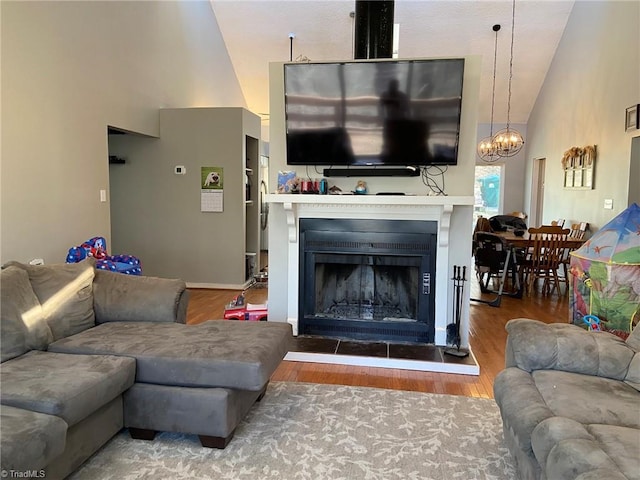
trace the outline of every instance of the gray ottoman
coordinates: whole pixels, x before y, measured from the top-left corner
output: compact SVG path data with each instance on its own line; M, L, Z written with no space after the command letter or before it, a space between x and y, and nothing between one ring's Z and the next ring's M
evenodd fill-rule
M49 345L49 351L80 354L103 354L129 356L136 359L136 383L124 394L124 423L134 438L152 439L157 431L175 431L199 435L203 446L224 448L232 437L236 427L252 406L264 393L270 377L286 354L292 334L290 324L275 322L244 322L219 320L193 325L170 323L106 323Z

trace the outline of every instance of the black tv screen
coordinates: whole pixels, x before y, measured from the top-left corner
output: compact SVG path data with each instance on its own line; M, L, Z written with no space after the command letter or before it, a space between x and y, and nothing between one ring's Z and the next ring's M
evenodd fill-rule
M425 59L421 60L385 60L326 63L293 63L284 65L287 163L291 165L386 165L401 166L456 165L457 159L464 66L464 59Z

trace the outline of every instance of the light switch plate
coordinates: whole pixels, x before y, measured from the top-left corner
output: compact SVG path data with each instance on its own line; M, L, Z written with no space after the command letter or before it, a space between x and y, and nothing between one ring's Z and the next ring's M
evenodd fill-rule
M613 208L613 199L605 199L604 202L604 209L612 210Z

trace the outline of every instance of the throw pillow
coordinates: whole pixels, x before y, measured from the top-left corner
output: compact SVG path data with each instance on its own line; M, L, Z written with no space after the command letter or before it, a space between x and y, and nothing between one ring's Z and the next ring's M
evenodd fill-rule
M10 263L27 271L33 289L41 305L52 333L54 341L80 332L95 325L95 319L93 307L93 297L92 286L95 273L95 259L89 258L78 263L72 264L28 265L15 262Z
M27 272L14 266L2 269L0 281L0 300L2 306L0 316L1 360L3 362L21 355L32 349L46 350L47 346L54 339L46 320L40 304L31 286Z

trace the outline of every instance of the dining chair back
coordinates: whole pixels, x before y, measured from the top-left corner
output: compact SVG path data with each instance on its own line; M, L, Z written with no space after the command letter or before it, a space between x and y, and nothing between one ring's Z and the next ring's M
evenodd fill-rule
M570 238L579 239L583 239L585 235L589 225L587 222L576 223L571 225L569 236Z
M529 228L529 243L527 257L524 263L524 273L528 293L531 294L537 281L543 279L542 294L552 294L556 289L560 292L559 283L565 283L568 290L568 280L565 276L561 277L557 273L568 248L567 241L570 230L555 226L543 226L536 228Z
M530 227L528 230L531 238L537 235L561 235L563 234L568 235L570 231L569 229L565 229L558 225L543 225L539 227Z

